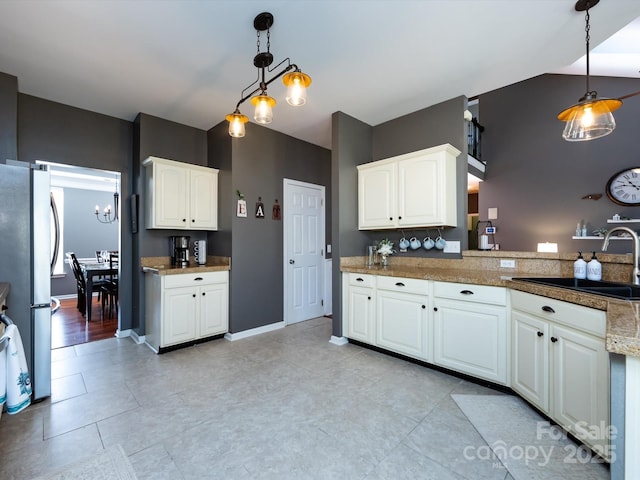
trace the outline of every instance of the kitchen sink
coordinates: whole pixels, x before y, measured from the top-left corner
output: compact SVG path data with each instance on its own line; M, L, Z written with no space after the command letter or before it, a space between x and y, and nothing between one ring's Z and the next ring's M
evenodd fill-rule
M603 281L598 281L583 279L578 279L567 277L543 277L537 278L523 277L513 279L549 286L563 288L610 297L627 300L640 300L640 286L631 284Z

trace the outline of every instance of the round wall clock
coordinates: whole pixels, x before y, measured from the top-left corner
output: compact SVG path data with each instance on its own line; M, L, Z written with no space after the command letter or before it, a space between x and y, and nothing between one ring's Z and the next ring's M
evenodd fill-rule
M606 187L606 193L610 200L619 205L628 206L640 206L640 167L630 167L614 174L608 181Z

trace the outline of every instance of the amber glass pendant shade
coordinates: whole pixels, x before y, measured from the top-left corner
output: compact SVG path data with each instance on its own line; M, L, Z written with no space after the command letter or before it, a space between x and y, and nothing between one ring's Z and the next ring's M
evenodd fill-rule
M261 94L251 98L251 103L255 106L254 119L257 122L261 124L270 124L273 118L273 113L272 108L276 103L275 99L265 94Z
M283 80L284 85L287 87L286 98L287 103L293 106L303 106L306 102L307 96L306 89L311 83L311 78L306 74L300 71L296 71L284 75Z
M615 129L616 125L612 112L618 109L623 104L620 100L607 98L597 99L594 93L592 96L587 94L585 100L581 99L580 103L567 108L558 115L558 119L566 122L562 136L567 141L586 141L602 137L608 135Z
M241 138L245 136L245 123L248 122L248 117L239 112L237 109L235 112L226 116L226 119L229 123L229 136L237 138Z

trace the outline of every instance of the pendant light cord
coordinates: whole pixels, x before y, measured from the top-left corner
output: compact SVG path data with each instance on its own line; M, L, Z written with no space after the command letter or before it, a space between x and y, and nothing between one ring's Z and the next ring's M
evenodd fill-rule
M589 8L587 8L585 17L586 23L585 29L586 39L585 37L586 43L586 87L587 95L590 95L592 93L590 89L590 65L589 56L590 34L589 36L590 28L590 21Z

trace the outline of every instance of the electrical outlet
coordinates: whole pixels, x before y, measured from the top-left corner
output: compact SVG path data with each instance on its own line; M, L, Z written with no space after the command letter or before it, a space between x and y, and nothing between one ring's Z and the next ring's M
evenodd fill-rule
M460 253L461 250L460 241L447 241L444 247L443 252L444 253Z
M500 259L500 268L514 268L516 267L516 263L515 259Z

